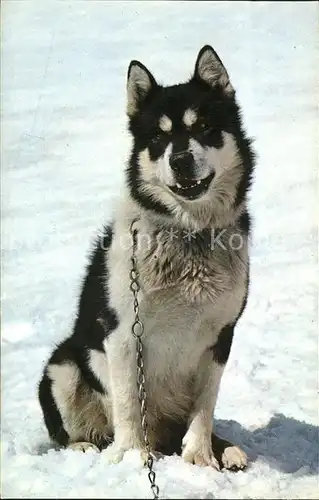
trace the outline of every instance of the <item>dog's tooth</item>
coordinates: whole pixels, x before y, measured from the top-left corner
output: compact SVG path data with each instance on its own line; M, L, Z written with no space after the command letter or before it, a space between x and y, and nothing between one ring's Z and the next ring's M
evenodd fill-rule
M177 188L180 189L183 187L178 183L176 183Z
M198 180L197 183L197 185L201 184L201 180Z

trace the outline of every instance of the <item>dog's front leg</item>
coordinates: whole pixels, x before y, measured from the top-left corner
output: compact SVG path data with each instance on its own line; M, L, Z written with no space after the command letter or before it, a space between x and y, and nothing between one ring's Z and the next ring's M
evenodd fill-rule
M141 431L141 425L140 412L137 388L135 341L131 335L131 329L130 325L123 322L116 331L112 332L106 344L109 373L109 387L112 403L112 418L114 434L114 442L105 450L104 455L108 462L119 462L126 451L133 448L143 450Z
M247 464L247 457L244 451L231 443L218 437L212 432L213 428L213 423L212 421L218 394L221 379L230 351L233 335L234 325L228 325L221 330L217 342L212 349L207 351L202 358L195 383L195 393L197 397L194 403L194 409L191 416L188 430L183 439L183 446L182 457L187 461L201 466L210 465L218 469L223 466L228 469L237 470L245 468Z
M202 360L200 369L195 382L195 390L196 398L193 411L190 417L188 429L183 439L182 457L185 461L202 466L212 466L219 470L219 464L213 453L211 440L212 432L212 418L217 398L220 381L224 367L213 361L211 354L206 353Z

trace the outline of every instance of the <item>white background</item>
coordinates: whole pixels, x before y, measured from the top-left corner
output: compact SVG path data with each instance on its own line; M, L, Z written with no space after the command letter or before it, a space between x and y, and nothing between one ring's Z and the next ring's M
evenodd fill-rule
M191 75L199 48L208 43L216 49L228 70L244 112L244 121L259 156L251 201L254 223L250 298L238 329L222 384L216 412L216 428L221 434L241 444L251 459L249 470L235 474L184 464L179 457L166 458L155 465L162 498L317 498L318 448L317 371L318 367L317 278L317 205L318 47L318 8L316 2L233 2L184 2L24 1L2 1L2 126L1 157L2 225L2 496L22 498L52 497L92 498L151 497L147 474L134 450L128 453L121 464L106 466L102 454L54 450L50 444L37 401L37 385L45 362L54 344L68 334L74 317L87 254L96 231L108 217L121 188L124 165L130 144L126 131L125 102L126 70L131 59L139 59L165 84L183 81Z

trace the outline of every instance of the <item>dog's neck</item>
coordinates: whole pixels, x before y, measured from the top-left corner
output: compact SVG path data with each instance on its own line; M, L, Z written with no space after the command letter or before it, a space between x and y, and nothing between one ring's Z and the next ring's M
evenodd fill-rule
M197 237L202 240L206 233L213 231L218 231L232 227L237 227L240 223L241 218L247 211L247 203L245 199L241 204L236 207L232 207L227 210L216 213L213 212L205 215L201 218L196 216L202 214L193 214L189 212L185 212L170 216L166 216L154 213L150 211L142 211L141 216L149 227L154 227L154 231L166 230L164 231L175 233L182 236L191 233L195 239Z
M129 193L124 192L119 200L117 215L117 219L123 223L123 228L129 229L131 224L134 219L139 219L137 226L138 231L142 233L145 238L152 238L160 233L170 235L176 242L179 241L186 244L206 241L212 234L217 235L221 231L225 230L230 231L239 230L247 234L249 233L249 217L247 213L247 204L245 198L237 207L233 207L222 210L218 210L217 214L209 213L202 219L193 216L202 214L192 214L186 211L177 213L170 216L159 214L150 210L146 210L140 207L138 203L130 197Z
M144 212L140 214L139 220L137 226L139 243L142 248L147 248L146 254L155 249L165 248L166 254L169 246L173 255L174 253L173 248L179 255L188 256L192 256L197 259L205 258L209 255L211 250L217 247L227 250L239 248L247 239L249 232L249 222L244 217L248 217L247 212L242 211L238 211L237 218L233 218L230 224L225 225L221 227L208 226L200 229L195 229L192 227L183 227L177 224L172 221L170 225L167 221L163 224L159 220Z

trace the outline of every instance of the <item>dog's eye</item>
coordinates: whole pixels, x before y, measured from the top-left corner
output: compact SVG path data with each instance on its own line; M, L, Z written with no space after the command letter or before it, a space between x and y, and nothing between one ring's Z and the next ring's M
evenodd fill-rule
M214 127L210 124L205 122L201 122L199 126L201 132L205 134L206 135L213 131Z
M151 143L155 144L161 141L164 137L164 133L159 131L152 137L151 142Z

